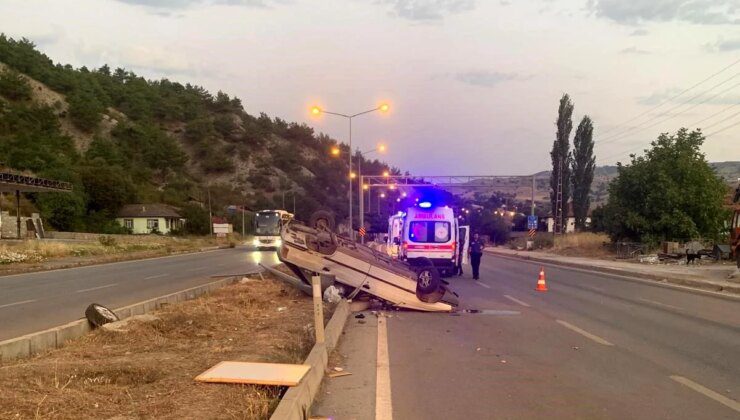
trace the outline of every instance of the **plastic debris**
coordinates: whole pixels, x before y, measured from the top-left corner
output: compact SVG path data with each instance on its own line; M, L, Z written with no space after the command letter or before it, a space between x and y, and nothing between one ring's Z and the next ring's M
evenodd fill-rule
M333 285L331 285L325 289L323 296L324 301L331 303L338 303L342 300L341 290Z

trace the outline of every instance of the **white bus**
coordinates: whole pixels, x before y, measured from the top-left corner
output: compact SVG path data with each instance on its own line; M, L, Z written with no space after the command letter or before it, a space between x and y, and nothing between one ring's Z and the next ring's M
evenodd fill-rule
M255 213L254 220L254 236L253 245L257 250L266 249L278 249L282 243L280 236L281 230L285 223L293 218L293 214L283 210L263 210Z

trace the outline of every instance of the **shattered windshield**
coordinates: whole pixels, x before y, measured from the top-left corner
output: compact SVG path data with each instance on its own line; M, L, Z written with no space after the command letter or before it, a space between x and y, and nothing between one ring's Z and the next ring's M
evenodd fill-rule
M255 220L255 235L276 236L280 234L280 218L277 212L266 212L264 213L257 213Z

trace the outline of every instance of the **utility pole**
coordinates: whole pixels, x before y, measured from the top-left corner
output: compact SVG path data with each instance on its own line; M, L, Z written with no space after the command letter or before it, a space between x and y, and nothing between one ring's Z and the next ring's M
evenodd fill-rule
M532 178L532 191L531 200L532 198L531 215L534 216L535 214L535 194L536 184L535 175L533 175Z
M562 208L563 204L562 187L562 175L563 157L559 155L559 159L558 166L559 167L558 174L558 182L556 196L556 208L554 214L555 214L554 233L557 234L562 234Z
M244 238L245 234L245 205L243 205L242 210L242 238Z
M209 221L210 235L213 236L213 222L212 209L211 202L210 187L207 187L208 197L209 217Z

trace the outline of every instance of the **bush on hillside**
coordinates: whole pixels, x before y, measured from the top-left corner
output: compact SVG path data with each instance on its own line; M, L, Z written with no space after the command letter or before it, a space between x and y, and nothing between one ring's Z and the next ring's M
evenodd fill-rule
M11 70L6 70L1 72L0 73L0 94L11 100L27 100L31 98L32 92L32 88L26 79L18 72Z

